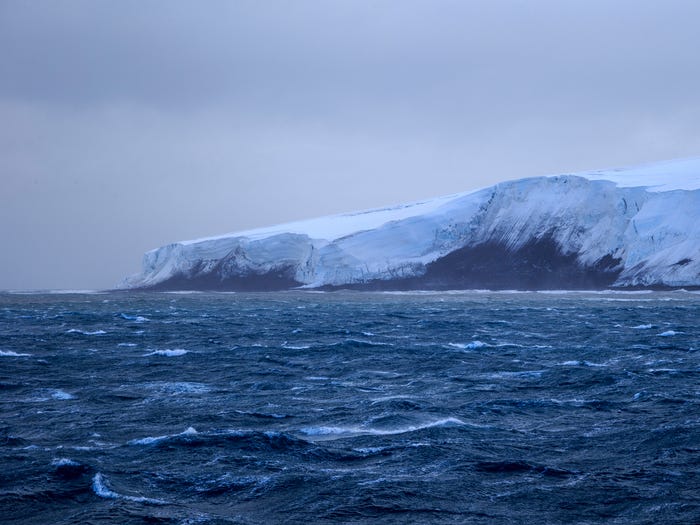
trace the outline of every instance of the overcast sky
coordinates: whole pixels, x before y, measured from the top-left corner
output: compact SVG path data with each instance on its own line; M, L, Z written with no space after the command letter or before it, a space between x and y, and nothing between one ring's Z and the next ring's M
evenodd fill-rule
M316 216L379 206L467 190L511 178L625 165L700 154L700 3L696 0L436 0L142 1L0 0L0 289L105 288L138 271L143 252L170 242Z

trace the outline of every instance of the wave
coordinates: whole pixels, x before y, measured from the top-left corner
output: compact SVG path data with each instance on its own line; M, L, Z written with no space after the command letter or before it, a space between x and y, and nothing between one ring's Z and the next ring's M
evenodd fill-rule
M134 496L117 493L109 488L107 484L106 479L99 471L93 478L92 487L94 493L98 496L107 499L118 499L141 503L145 503L162 505L169 504L166 501L157 499L149 498L142 496Z
M65 290L8 290L1 292L11 295L75 295L79 294L84 295L102 295L108 293L102 290L78 289L67 289Z
M203 383L193 382L159 382L155 383L150 383L145 386L150 390L169 395L186 394L205 394L210 392L211 390L209 386Z
M420 424L390 429L382 429L359 426L329 426L309 427L300 429L301 433L307 436L311 436L323 439L339 439L347 437L366 436L375 436L394 435L408 433L436 427L446 427L465 426L468 424L458 418L448 417Z
M285 342L281 346L282 348L290 350L301 350L310 349L312 345L291 345Z
M198 481L194 486L194 490L199 493L209 496L215 496L229 493L233 491L247 490L259 488L269 484L273 481L273 477L269 476L235 476L230 473L226 473L218 478L211 480Z
M656 293L654 290L616 290L612 289L598 290L568 290L565 289L561 290L538 290L534 292L540 294L561 295L566 294L579 295L583 294L600 295L638 295Z
M78 478L89 471L91 467L68 458L56 458L50 463L55 469L54 474L59 477L66 479L73 479Z
M121 313L120 316L123 319L136 322L146 322L151 320L147 318L142 316L136 315L130 315L125 313Z
M476 340L469 343L448 343L448 346L459 349L477 349L486 347L491 346L486 343Z
M601 368L608 367L611 365L607 363L597 363L585 360L583 363L586 366L596 368Z
M0 357L28 357L32 356L32 354L24 353L19 353L12 351L6 351L0 350Z
M188 437L195 436L199 434L195 428L189 426L186 430L179 434L167 435L152 437L147 437L139 439L129 441L128 444L131 445L149 445L156 444L162 442L166 440L171 440L175 438Z
M614 302L641 302L648 303L664 301L664 302L675 301L680 301L684 299L680 298L677 298L662 296L663 297L645 298L622 298L606 297L600 298L601 301ZM587 300L597 300L599 299L593 298L587 298Z
M57 458L52 461L51 465L56 467L67 466L76 466L81 464L73 460L66 458Z
M660 337L671 337L683 333L681 332L680 332L672 330L668 330L658 334L656 334Z
M58 400L68 400L75 399L75 396L69 393L59 389L56 389L51 395L52 398Z
M164 349L162 350L157 350L143 355L146 356L152 356L156 355L160 356L171 357L181 356L188 353L188 350L182 349Z
M368 340L356 339L352 338L348 338L340 342L334 343L329 346L344 346L354 348L364 348L382 346L394 346L390 343L380 342Z
M576 474L575 472L565 469L555 467L551 467L543 465L532 464L519 460L514 461L484 461L476 463L475 470L486 473L512 474L529 473L538 473L546 476L561 477L565 477Z
M70 329L65 333L69 334L74 333L84 335L102 335L107 333L106 331L102 330L89 331L85 330L77 329Z
M249 451L263 451L268 452L272 450L280 452L308 452L312 444L307 441L285 432L275 431L240 430L234 429L206 432L199 432L191 427L179 434L167 435L141 438L129 441L128 445L137 446L160 447L191 447L208 446L239 447Z
M282 419L290 418L295 417L287 414L270 413L266 413L251 411L235 410L234 412L241 415L249 416L257 418L266 419Z
M414 296L412 295L427 296L456 295L487 294L504 294L508 295L513 294L521 294L536 293L528 290L517 290L513 289L509 290L502 290L480 289L474 288L476 289L459 289L437 290L407 290L403 291L399 290L393 291L379 291L367 292L382 295L399 295Z
M498 379L521 378L537 378L541 376L546 370L531 370L529 371L504 371L491 373L486 375L489 379Z

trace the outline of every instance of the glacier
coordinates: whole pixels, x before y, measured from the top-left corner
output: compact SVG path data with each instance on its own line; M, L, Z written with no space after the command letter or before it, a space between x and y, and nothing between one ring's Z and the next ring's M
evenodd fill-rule
M700 158L660 162L641 166L509 180L487 188L390 207L307 220L195 240L172 243L144 254L142 273L123 279L119 289L264 291L292 289L331 289L344 288L378 290L449 289L619 289L700 287Z

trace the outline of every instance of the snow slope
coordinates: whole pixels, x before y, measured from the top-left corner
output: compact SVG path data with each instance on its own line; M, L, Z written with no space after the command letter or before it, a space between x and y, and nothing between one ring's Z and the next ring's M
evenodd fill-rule
M591 271L609 279L609 286L700 286L700 158L664 162L637 167L513 180L483 189L409 204L309 220L168 245L145 254L142 273L125 280L121 287L131 288L274 289L394 283L398 287L410 282L410 286L479 287L479 276L488 271L473 260L488 247L496 261L511 259L510 266L494 265L493 273L519 272L531 279L526 287L551 286L567 287L567 280ZM489 275L486 283L518 283L518 275ZM554 257L544 255L549 244L555 249ZM437 268L443 273L435 277Z
M676 190L700 190L700 157L650 163L628 168L619 168L578 173L578 175L592 180L609 180L614 182L620 187L628 187L639 186L644 187L651 192L662 192Z

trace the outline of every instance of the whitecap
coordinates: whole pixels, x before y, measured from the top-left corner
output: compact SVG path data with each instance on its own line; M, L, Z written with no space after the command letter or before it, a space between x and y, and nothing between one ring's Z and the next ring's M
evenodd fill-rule
M51 465L55 467L64 467L69 466L76 467L81 465L77 462L71 459L65 458L57 458L53 460L52 459Z
M636 329L640 330L653 328L653 325L651 324L639 324L641 325L633 326L632 329Z
M73 289L59 290L44 290L40 289L38 290L35 289L31 290L4 290L3 293L14 295L43 295L47 294L52 295L78 295L76 294L85 295L96 295L105 294L105 291L97 290L82 290L78 289L72 290Z
M138 439L128 441L128 445L150 445L158 443L162 441L179 437L188 436L194 436L200 433L194 428L190 426L185 430L181 433L177 434L157 436L150 436Z
M360 426L330 426L308 427L300 429L301 433L307 436L314 437L321 439L339 439L347 437L366 436L379 436L403 434L436 427L465 426L468 424L463 421L454 417L448 417L420 424L390 429L382 429Z
M519 378L539 377L546 371L542 370L533 370L531 371L508 371L496 372L491 374L487 374L486 378L487 377L491 379Z
M172 357L181 356L189 352L184 349L164 349L162 350L156 350L152 352L143 355L146 356L151 356L155 355L168 357Z
M351 450L358 452L362 454L373 454L381 452L387 449L387 447L360 447L358 448L354 448Z
M503 347L512 348L528 348L524 345L519 344L517 343L506 342L502 343L499 343L494 346L501 348ZM486 346L492 346L487 344Z
M69 393L62 390L55 390L51 395L52 399L63 400L67 400L76 399L74 398L76 397Z
M416 396L410 395L391 395L387 396L379 397L371 399L371 404L374 405L378 403L383 403L389 401L397 400L416 399L420 399Z
M454 348L463 349L476 349L490 346L488 344L477 340L475 340L469 343L450 343L447 345Z
M137 315L130 315L125 313L121 313L120 315L123 319L136 322L146 322L151 320L143 316Z
M134 347L139 346L135 343L120 343L116 346L121 347Z
M608 367L610 365L603 363L597 363L588 361L584 361L583 364L589 367L596 367L600 368L604 367Z
M286 343L282 343L282 348L292 350L301 350L310 349L312 345L291 345Z
M157 443L172 437L167 435L162 436L150 436L138 439L128 441L128 445L149 445Z
M0 357L29 357L33 354L23 353L19 353L12 351L6 351L0 350Z
M210 392L211 390L206 384L194 382L165 382L161 383L154 383L147 386L151 389L159 391L163 393L167 393L168 395L187 394L205 394Z
M323 426L318 427L308 427L300 429L300 432L308 436L340 436L338 437L354 435L371 435L375 433L371 430L360 427L345 427Z
M141 496L131 496L118 493L110 489L107 484L106 479L99 471L93 478L92 488L94 493L98 496L107 499L119 499L142 503L159 504L166 504L168 503L162 500L149 498Z
M285 419L292 416L286 415L288 414L272 413L261 412L238 410L234 410L234 412L241 415L258 417L274 419Z
M667 330L657 335L660 337L669 337L674 336L683 332L679 332L672 330Z
M359 339L349 338L340 343L334 343L330 346L335 346L349 344L347 345L370 346L393 346L393 344L391 343Z
M107 333L106 331L102 330L89 331L77 329L69 329L66 333L70 334L71 333L75 333L85 335L102 335Z
M53 295L75 294L88 295L103 295L107 292L101 290L87 289L66 289L62 290L47 290L46 293Z

